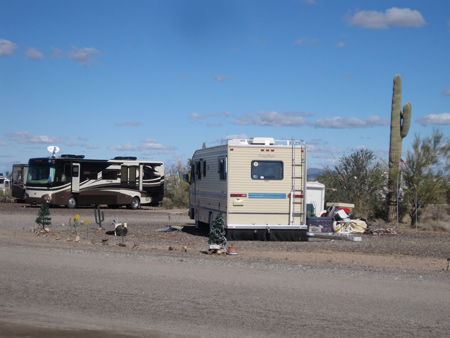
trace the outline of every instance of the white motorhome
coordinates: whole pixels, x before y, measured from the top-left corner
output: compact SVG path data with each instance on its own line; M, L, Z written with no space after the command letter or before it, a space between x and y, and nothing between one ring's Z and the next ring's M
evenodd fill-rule
M306 209L306 146L303 141L291 140L276 141L272 138L255 138L249 139L233 139L222 145L198 150L193 154L190 181L190 197L189 216L195 220L197 226L210 225L210 230L214 219L219 212L223 212L227 240L307 240Z
M10 181L6 175L5 177L3 173L0 173L0 190L4 191L4 192L9 189L10 189Z

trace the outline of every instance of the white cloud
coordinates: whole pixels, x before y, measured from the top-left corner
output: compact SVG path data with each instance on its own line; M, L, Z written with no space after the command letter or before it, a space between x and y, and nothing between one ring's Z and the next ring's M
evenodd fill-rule
M53 136L44 136L46 135L38 136L33 136L27 132L17 132L15 133L7 133L6 136L12 141L21 144L51 144L60 142L61 140L60 138Z
M30 48L28 48L25 52L26 59L36 61L42 60L44 57L43 53L42 53L38 50L32 47Z
M390 124L390 122L377 116L371 116L366 119L362 120L358 118L349 118L335 117L315 120L314 127L319 128L346 129L365 128L370 128L376 126L385 126Z
M90 66L94 59L94 55L100 54L100 51L95 48L91 47L77 48L79 47L73 47L73 49L67 53L68 57L72 60L80 64L81 66L86 67Z
M2 39L0 39L0 56L8 56L12 54L17 48L17 45L14 43L8 40Z
M450 125L450 113L445 113L441 114L431 114L427 115L424 117L417 120L415 121L423 126L426 126L431 124L434 125Z
M160 144L155 140L151 139L145 139L142 143L140 147L142 149L158 149L158 150L162 149L166 149L166 147Z
M229 116L229 112L227 111L223 111L223 112L208 114L202 114L202 115L195 113L190 114L189 119L194 120L204 119L214 117L223 117L221 116L227 117Z
M115 125L120 127L125 126L140 126L141 124L141 122L133 121L135 122L128 122L116 123Z
M232 78L230 75L220 76L222 75L214 75L214 80L221 82L225 82L223 81L228 80Z
M305 114L288 112L284 113L272 112L257 112L255 116L251 113L250 113L235 120L232 124L239 125L248 125L271 126L275 127L294 126L298 126L309 125L310 123L304 118Z
M442 90L442 91L441 95L444 96L450 96L450 89L446 89Z
M370 11L357 11L352 17L348 19L349 25L372 29L386 29L390 26L405 27L420 27L425 25L426 23L420 12L416 10L412 10L408 8L400 8L395 7L388 9L384 12Z
M341 41L337 43L337 47L340 48L346 47L344 46L346 45L345 42Z
M123 145L112 146L108 146L109 151L110 150L125 151L138 151L139 149L139 148L132 144L128 142L129 143L127 143Z

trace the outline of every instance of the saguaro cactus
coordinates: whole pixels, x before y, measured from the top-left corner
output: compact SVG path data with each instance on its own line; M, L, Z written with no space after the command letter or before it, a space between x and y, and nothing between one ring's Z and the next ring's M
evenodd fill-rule
M98 207L95 210L94 208L95 221L99 228L102 228L102 223L104 220L104 215L103 210L101 213L100 210L100 206L96 206ZM98 217L97 215L98 213Z
M412 106L409 102L404 105L402 111L401 102L401 97L402 85L401 76L397 74L394 78L393 93L391 115L390 143L389 156L389 169L388 192L389 213L388 218L390 222L396 219L396 210L398 187L399 182L398 179L402 150L402 139L407 136L410 126Z

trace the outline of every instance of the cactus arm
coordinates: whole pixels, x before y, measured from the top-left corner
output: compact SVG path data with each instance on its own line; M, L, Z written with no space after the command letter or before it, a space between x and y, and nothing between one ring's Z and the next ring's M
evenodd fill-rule
M102 228L102 223L104 220L104 215L103 210L101 213L100 210L100 206L96 206L98 207L94 209L94 213L95 219L96 224L98 224L99 228ZM98 213L98 217L97 215Z
M411 118L412 107L411 103L407 102L403 107L402 119L401 128L401 136L402 138L406 137L409 131Z

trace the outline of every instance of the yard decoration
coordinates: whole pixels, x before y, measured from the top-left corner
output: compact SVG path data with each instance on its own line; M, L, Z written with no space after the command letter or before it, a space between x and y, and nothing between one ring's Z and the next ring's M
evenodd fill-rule
M51 226L51 220L49 206L47 202L43 202L40 209L38 213L38 216L35 221L37 224L41 225L44 230L46 226Z
M96 223L99 227L99 229L102 229L102 223L104 220L104 215L103 210L100 214L100 207L98 204L97 208L94 209L95 221Z
M226 241L224 223L223 213L219 212L213 221L213 226L210 232L209 239L208 243L211 245L217 245L222 246L226 245L227 239Z
M388 196L387 197L389 210L388 219L390 222L396 219L396 207L397 201L399 172L402 150L402 141L407 135L410 127L412 106L410 102L406 103L402 110L401 103L401 99L402 83L401 76L397 74L394 78L393 93L391 113L390 141L389 160Z
M121 231L120 230L121 239L121 243L119 243L119 246L125 247L126 246L124 242L124 235L126 234L125 229L126 229L126 225L125 223L121 223L120 227Z
M88 218L85 222L86 228L86 239L88 239L88 232L89 226L89 222Z
M80 217L77 213L77 215L75 215L74 220L74 230L77 237L78 237L77 227L78 227L80 223L79 219L80 221Z

